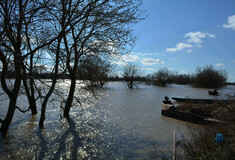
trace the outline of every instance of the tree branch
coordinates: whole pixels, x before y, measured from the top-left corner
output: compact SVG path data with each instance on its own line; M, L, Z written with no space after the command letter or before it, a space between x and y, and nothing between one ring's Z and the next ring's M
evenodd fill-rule
M17 106L14 107L20 111L20 112L24 113L30 110L30 105L29 108L27 110L23 110L21 109Z
M9 97L10 97L12 93L8 87L6 83L6 75L8 67L7 63L6 58L1 50L0 51L0 59L2 63L2 69L1 78L1 82L2 88L8 96Z

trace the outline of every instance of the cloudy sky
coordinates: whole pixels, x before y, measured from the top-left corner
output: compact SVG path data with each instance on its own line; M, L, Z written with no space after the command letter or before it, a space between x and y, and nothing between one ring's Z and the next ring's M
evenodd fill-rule
M141 22L134 27L135 33L139 38L130 55L124 57L124 61L119 63L121 65L128 62L135 63L141 68L144 74L155 72L159 69L165 67L171 70L177 71L180 73L194 73L197 66L202 67L208 65L212 65L217 69L223 69L227 71L229 75L229 81L235 82L235 0L143 0L143 4L142 8L147 11L148 16L147 19Z

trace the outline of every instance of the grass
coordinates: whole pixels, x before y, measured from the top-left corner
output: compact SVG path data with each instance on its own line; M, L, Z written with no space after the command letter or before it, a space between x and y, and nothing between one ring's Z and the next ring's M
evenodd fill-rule
M202 128L191 128L191 134L190 138L183 138L182 140L184 155L181 159L200 160L233 160L235 156L235 103L230 104L222 101L215 104L207 105L198 104L196 105L189 104L187 105L179 106L178 110L191 113L198 114L209 117L224 121L227 123L225 124L216 124L205 126ZM223 143L219 144L215 142L215 137L217 133L221 133L224 138Z
M183 104L176 107L176 110L188 113L196 114L208 117L217 119L223 121L228 122L228 123L233 121L234 123L235 121L234 111L235 109L235 103L231 103L222 101L219 101L219 102L211 104Z

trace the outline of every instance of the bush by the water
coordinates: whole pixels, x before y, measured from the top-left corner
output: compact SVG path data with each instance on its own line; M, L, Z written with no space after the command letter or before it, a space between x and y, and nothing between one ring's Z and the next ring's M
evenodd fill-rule
M197 128L192 129L190 138L183 138L182 142L183 146L184 154L182 159L198 160L199 159L203 160L206 159L220 160L224 159L229 160L233 160L235 156L235 116L234 118L235 110L235 103L226 103L222 101L211 105L200 105L190 106L192 112L195 109L203 111L207 110L207 116L226 122L221 124L215 124ZM216 134L219 133L223 135L223 142L219 143L215 141ZM189 106L188 109L189 111Z
M194 128L191 133L192 138L183 140L183 146L185 154L184 155L182 159L189 160L219 160L234 160L235 154L235 142L234 133L235 125L230 125L229 127L223 126L210 126L206 127L203 129L196 129ZM218 133L223 135L223 139L222 143L216 143L215 138Z
M212 67L214 66L207 66L203 68L198 67L196 71L196 73L194 79L194 86L198 87L209 88L217 88L221 86L226 83L227 77L227 72L223 70L216 70Z

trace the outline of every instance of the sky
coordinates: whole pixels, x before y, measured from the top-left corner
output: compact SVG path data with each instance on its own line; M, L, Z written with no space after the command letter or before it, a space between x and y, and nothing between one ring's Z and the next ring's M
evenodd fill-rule
M228 73L228 82L235 82L235 11L235 0L143 0L142 9L145 10L148 15L146 19L140 22L133 27L134 31L138 38L135 45L130 54L123 57L124 63L119 63L121 66L125 63L133 63L139 67L144 75L155 72L164 67L172 71L177 71L180 73L195 73L197 67L203 67L207 65L213 65L216 70L226 70Z

